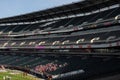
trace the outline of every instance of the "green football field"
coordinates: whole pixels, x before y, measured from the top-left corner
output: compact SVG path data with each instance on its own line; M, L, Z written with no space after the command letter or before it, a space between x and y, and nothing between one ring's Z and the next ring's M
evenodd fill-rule
M33 76L27 74L27 75L22 72L17 71L19 72L14 71L16 72L10 70L6 72L0 72L0 80L5 80L4 77L8 77L12 79L9 80L42 80L37 78L36 78ZM7 80L7 79L6 78L6 80Z

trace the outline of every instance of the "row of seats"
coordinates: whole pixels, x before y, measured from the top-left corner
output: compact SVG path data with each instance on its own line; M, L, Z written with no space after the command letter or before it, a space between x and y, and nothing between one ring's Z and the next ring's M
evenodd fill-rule
M89 15L79 17L75 17L66 19L56 20L44 22L39 23L35 24L31 24L27 25L29 24L24 25L10 26L1 26L0 28L0 32L2 33L7 32L9 33L12 32L10 33L15 32L22 32L37 31L47 31L54 30L59 29L57 30L61 29L70 28L76 26L85 24L98 21L111 18L116 16L120 13L120 9L119 7L117 8L111 9L106 11L102 11L98 13L96 13Z
M104 42L108 42L112 40L115 40L120 38L120 31L118 30L114 30L116 31L104 32L100 33L96 33L81 35L72 36L64 37L66 36L60 37L56 37L46 38L48 37L44 38L28 39L12 40L8 41L7 39L7 41L3 40L0 41L0 46L3 47L31 47L40 46L45 45L43 46L48 45L52 45L50 46L58 45L62 45L77 44L75 45L80 44L92 43L90 44L94 43L98 43L103 41Z

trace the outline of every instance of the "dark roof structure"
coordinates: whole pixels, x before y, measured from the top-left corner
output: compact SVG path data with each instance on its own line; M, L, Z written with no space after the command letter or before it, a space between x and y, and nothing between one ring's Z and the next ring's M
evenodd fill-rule
M84 13L93 11L106 7L108 7L115 4L119 4L120 2L120 0L85 0L81 1L69 4L56 7L47 9L45 10L43 10L35 12L22 15L12 17L4 18L0 19L0 23L4 23L8 22L6 23L17 22L22 22L33 21L47 19L51 18L60 17L71 15L82 13Z

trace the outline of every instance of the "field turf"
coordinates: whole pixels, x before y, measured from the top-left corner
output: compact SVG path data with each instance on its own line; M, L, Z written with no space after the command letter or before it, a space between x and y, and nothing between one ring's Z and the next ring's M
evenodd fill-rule
M39 79L27 74L27 76L25 73L17 71L19 72L16 72L16 70L14 74L14 71L10 70L6 71L8 72L0 72L0 80L4 80L3 76L4 77L8 77L7 76L11 78L10 80L41 80Z

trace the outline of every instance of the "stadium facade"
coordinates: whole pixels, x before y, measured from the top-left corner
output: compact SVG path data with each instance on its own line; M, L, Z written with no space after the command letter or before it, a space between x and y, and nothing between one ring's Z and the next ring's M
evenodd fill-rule
M4 18L0 19L0 64L5 66L6 68L17 69L30 73L39 77L44 78L42 79L52 78L52 80L101 80L100 77L103 80L107 80L110 76L116 75L120 73L120 17L120 0L85 0L73 3L44 10L40 11L12 17ZM116 80L120 79L117 75L117 79L115 76L112 80Z

